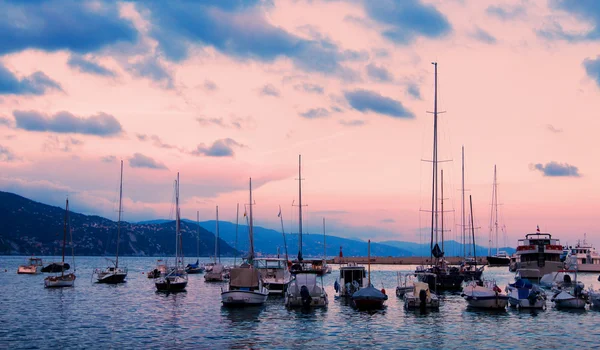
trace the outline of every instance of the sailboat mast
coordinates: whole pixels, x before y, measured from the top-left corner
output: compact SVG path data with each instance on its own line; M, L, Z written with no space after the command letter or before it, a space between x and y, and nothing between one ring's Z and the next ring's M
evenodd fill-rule
M216 207L216 230L215 249L215 265L217 262L217 255L218 257L218 261L220 264L220 253L218 241L219 239L219 223L218 208L218 204Z
M434 120L433 143L432 172L432 186L431 219L430 259L433 253L433 249L434 233L435 231L435 241L437 245L438 214L437 209L437 168L438 164L437 159L437 93L437 62L431 62L434 66L434 75L435 79L434 86ZM436 260L437 263L437 257Z
M123 162L121 159L120 180L119 201L118 219L117 228L117 237L116 256L115 267L118 268L119 251L120 235L121 214L122 212L122 196L123 168Z
M176 208L175 212L176 218L176 266L177 268L179 264L180 242L180 227L179 206L179 172L177 173L176 188L175 187L176 195L175 197L176 201Z
M238 235L239 217L239 203L237 203L236 210L236 227L235 244L234 263L234 267L236 266L237 258L237 249Z
M441 171L441 232L442 252L444 252L444 197L443 186L444 182L443 177L443 168Z
M475 263L477 262L476 257L476 249L475 240L474 223L473 214L472 201L472 197L470 194L469 198L470 202L470 217L472 234L473 250L473 255Z
M286 237L284 229L283 219L282 210L281 212L281 207L279 204L279 214L281 225L284 242L285 255L286 263L288 260L288 253Z
M495 228L496 254L497 256L499 252L498 235L498 217L497 188L496 165L494 165L494 196L495 220L494 224Z
M64 230L63 240L62 259L61 277L62 276L64 276L64 272L65 252L66 242L67 232L68 212L68 206L69 208L68 201L68 197L66 200L66 205L64 223L64 227L63 232Z
M323 218L323 229L324 241L323 245L324 243L324 260L326 260L326 242L325 225L325 218Z
M368 241L368 286L372 285L371 284L370 277L370 245L370 238Z
M299 185L299 245L298 262L302 262L303 258L302 257L302 189L301 182L302 184L301 169L301 155L299 155L299 179L298 177Z
M200 232L199 215L199 211L197 211L197 258L199 261L199 244Z
M464 146L462 146L462 191L461 189L462 195L461 204L462 208L461 217L461 230L462 236L461 236L463 248L463 259L466 259L466 246L465 227L466 223L465 216L465 188L464 165Z
M252 182L250 177L249 182L250 201L249 208L250 206L249 213L249 233L250 247L250 251L248 259L251 265L254 257L254 253L253 232L253 213L252 209L253 205L252 198Z

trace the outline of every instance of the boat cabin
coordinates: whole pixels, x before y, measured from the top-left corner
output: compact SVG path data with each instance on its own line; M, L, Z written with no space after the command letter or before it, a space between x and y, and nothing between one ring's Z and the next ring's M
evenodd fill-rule
M254 268L249 267L245 268L243 267L231 269L230 274L229 290L231 291L235 290L252 291L260 289L259 282L260 278L260 274L258 270Z

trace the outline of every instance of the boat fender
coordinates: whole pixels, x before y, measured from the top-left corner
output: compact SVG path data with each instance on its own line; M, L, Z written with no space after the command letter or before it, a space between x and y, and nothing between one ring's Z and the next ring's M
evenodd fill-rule
M381 291L385 296L386 294L386 292L384 288L382 288Z

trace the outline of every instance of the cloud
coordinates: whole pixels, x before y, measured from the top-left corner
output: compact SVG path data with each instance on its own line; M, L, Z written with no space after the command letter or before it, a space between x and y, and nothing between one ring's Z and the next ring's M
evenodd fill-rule
M49 135L42 147L43 151L55 152L53 151L67 152L71 152L74 147L78 147L83 145L83 141L72 137L59 138L58 136L54 135Z
M116 161L116 156L112 155L108 155L108 156L101 157L101 161L105 163L112 163Z
M174 86L173 79L170 73L163 63L160 62L157 56L149 55L133 63L128 65L128 70L137 77L146 77L167 89L172 89Z
M407 93L414 98L420 100L421 98L420 90L418 85L414 83L409 83L407 87Z
M521 5L513 6L498 6L492 5L486 8L486 13L490 16L495 17L499 19L504 21L511 20L524 17L526 15L526 11L525 7Z
M278 97L281 95L280 94L276 87L271 84L267 84L262 87L260 91L260 94L264 96L271 96Z
M136 3L138 10L146 16L151 25L149 33L158 43L158 49L170 61L180 61L188 58L191 45L212 47L223 54L242 60L250 59L265 62L272 62L277 59L286 57L292 60L295 66L303 70L341 77L347 80L356 79L355 73L339 64L346 60L351 60L362 55L352 51L344 52L335 45L323 38L308 40L289 33L280 27L272 25L261 10L262 1L251 1L172 2L150 1Z
M206 79L203 85L203 88L207 91L215 91L218 89L217 85L213 81L207 80Z
M366 66L368 76L377 81L382 82L390 82L394 80L394 78L392 74L384 67L379 67L373 63L370 63L370 64Z
M60 84L50 78L42 72L38 71L26 77L19 79L3 65L0 62L0 95L42 95L48 90L55 90L62 91Z
M132 43L137 40L137 32L132 23L119 15L119 4L110 2L83 3L77 0L52 0L48 1L0 1L0 55L31 49L37 49L48 51L68 50L79 53L86 53L98 50L119 42L127 42Z
M0 126L12 127L13 126L13 122L12 120L5 117L0 116Z
M151 141L154 146L159 148L168 149L174 149L182 151L180 147L173 145L165 143L161 140L159 136L155 135L137 134L136 135L136 136L139 140L143 142L147 141Z
M314 84L308 83L301 83L303 84L298 84L294 86L294 89L299 91L303 91L309 93L322 94L324 93L324 89L322 86Z
M361 126L365 124L365 121L356 119L354 120L341 120L338 122L342 125L347 126Z
M489 44L494 44L497 42L496 38L487 32L482 29L478 27L477 26L475 30L471 35L472 37L477 40L484 43Z
M585 69L587 75L595 81L599 88L600 86L600 55L593 59L587 58L583 61L583 65Z
M16 122L16 128L31 131L38 131L42 132L47 131L61 133L75 133L100 136L105 137L115 136L122 133L122 127L118 120L113 116L102 112L89 117L79 117L65 111L59 112L53 115L47 115L34 111L17 111L12 112Z
M364 4L367 14L374 20L389 27L383 33L384 37L393 42L399 44L410 44L419 36L423 36L429 38L437 38L445 36L452 31L451 25L446 17L433 6L421 3L419 0L383 0L373 1L365 0Z
M241 130L241 129L252 128L255 123L253 118L249 116L247 117L242 117L230 116L228 123L224 118L220 117L208 118L203 116L201 117L197 117L196 120L201 126L206 126L215 125L224 128L231 128Z
M386 115L397 118L414 118L414 114L403 106L401 102L381 95L375 92L361 89L343 92L346 99L354 109L364 113L371 111L380 114Z
M133 168L138 168L161 169L168 169L163 163L157 161L150 157L144 155L140 153L134 153L133 157L129 158L129 165Z
M365 50L355 51L357 50L345 50L342 52L342 56L344 60L353 61L367 61L370 57L368 52Z
M543 173L544 176L551 177L580 177L578 167L564 163L560 163L553 161L544 165L540 163L535 164L531 164L530 167L533 170L537 170Z
M330 113L327 109L321 108L312 108L314 109L309 109L308 111L298 114L302 117L309 119L315 119L324 118L328 117Z
M551 40L565 40L570 42L593 41L600 40L600 1L588 0L583 1L577 0L553 0L549 2L552 8L564 11L571 14L579 20L590 24L590 29L585 31L575 32L565 32L560 24L556 22L549 28L536 31L539 37Z
M90 60L82 56L78 55L71 55L67 63L71 67L80 71L81 72L97 75L108 77L115 77L116 73L106 68L101 65Z
M556 128L552 125L551 124L547 124L546 127L546 129L554 133L562 133L563 131L563 129L561 128Z
M242 148L246 146L243 145L230 138L215 140L212 145L208 147L203 144L197 146L196 150L192 151L191 154L197 156L220 157L233 157L235 153L234 152L234 147Z
M390 218L388 218L380 220L381 223L393 223L397 222L395 220Z
M16 160L19 159L12 151L12 150L4 146L0 145L0 162L11 162Z

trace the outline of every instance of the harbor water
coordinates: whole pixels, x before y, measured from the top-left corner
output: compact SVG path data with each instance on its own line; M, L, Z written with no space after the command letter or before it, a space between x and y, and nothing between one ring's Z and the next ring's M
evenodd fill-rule
M497 312L470 310L459 294L445 294L439 312L404 311L403 301L395 296L397 273L414 271L415 266L372 265L371 281L376 288L385 288L389 298L384 309L375 312L357 311L343 300L336 299L333 286L338 273L338 266L333 264L333 273L322 278L329 296L329 308L306 311L285 309L282 297L270 297L266 305L261 307L230 309L221 306L220 292L224 284L204 282L203 275L190 275L186 292L174 294L157 293L152 280L147 278L145 273L154 268L157 258L122 257L119 262L129 268L127 283L120 285L103 285L94 283L91 278L93 269L107 266L103 257L76 257L75 265L77 278L74 288L44 289L43 280L49 274L29 275L16 275L17 266L26 262L26 257L0 256L0 349L61 348L164 348L235 349L258 348L272 349L365 348L398 349L460 349L469 348L488 349L597 347L600 342L600 310L568 311L556 310L548 298L548 309L541 311L521 311L513 309ZM492 279L503 289L515 276L505 267L486 268L483 278ZM579 274L578 278L588 286L600 287L597 274ZM58 261L61 257L43 257L45 263ZM234 259L221 259L224 264L232 264Z

